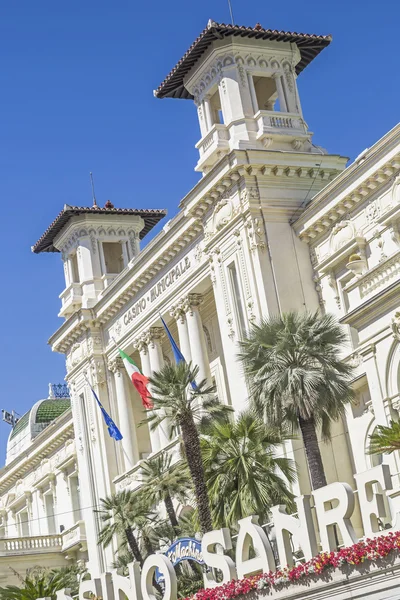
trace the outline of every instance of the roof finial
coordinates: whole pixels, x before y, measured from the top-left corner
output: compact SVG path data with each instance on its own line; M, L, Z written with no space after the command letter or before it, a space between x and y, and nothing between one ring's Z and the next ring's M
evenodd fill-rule
M90 176L92 192L93 200L93 208L98 208L97 201L96 201L94 185L93 177L92 172L90 172Z

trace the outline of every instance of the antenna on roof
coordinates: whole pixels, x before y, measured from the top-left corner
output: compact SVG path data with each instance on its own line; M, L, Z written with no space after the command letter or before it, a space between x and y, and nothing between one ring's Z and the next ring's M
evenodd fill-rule
M234 19L232 7L231 2L231 0L228 0L228 3L230 14L232 25L234 25Z
M94 183L93 178L92 172L90 172L90 178L92 191L93 201L93 207L98 207L95 195Z

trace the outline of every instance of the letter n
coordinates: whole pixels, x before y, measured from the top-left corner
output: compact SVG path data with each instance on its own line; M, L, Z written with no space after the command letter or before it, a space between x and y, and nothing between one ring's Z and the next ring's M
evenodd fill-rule
M312 518L310 503L310 496L300 496L295 499L297 507L298 519L292 516L287 514L285 506L281 505L275 506L271 509L276 537L277 546L281 568L294 565L290 535L296 548L300 548L303 552L305 560L309 560L318 554L318 548Z

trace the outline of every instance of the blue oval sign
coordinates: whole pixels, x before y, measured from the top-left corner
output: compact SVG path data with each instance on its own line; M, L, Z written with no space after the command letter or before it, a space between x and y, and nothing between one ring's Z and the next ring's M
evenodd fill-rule
M173 566L175 566L185 560L189 560L197 562L199 564L205 564L201 552L201 542L193 538L186 537L188 538L179 538L163 553L171 562ZM163 575L156 568L155 578L158 583L162 583L164 579Z
M180 538L173 543L164 554L166 555L174 566L184 560L191 560L196 562L199 564L204 564L201 551L201 542L193 538Z

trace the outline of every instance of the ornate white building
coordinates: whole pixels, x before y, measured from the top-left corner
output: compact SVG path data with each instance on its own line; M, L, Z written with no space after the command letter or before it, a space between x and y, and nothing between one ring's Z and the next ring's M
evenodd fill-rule
M34 428L37 405L25 419L32 435L18 445L18 423L10 435L6 466L0 473L0 583L9 563L31 565L33 555L40 564L54 538L53 560L61 564L70 558L87 560L92 574L103 572L114 561L115 547L104 550L97 543L99 524L94 508L109 493L136 486L141 459L175 445L161 429L154 432L138 426L143 417L141 402L118 359L115 341L149 375L174 357L161 327L160 313L167 322L185 357L199 366L201 375L215 382L220 399L240 411L246 406L248 393L237 357L237 343L250 324L266 316L290 310L324 310L335 313L348 330L351 344L343 353L357 366L356 401L347 410L346 418L334 426L332 441L320 444L328 482L343 481L355 489L357 475L383 460L367 456L368 436L376 426L399 416L400 312L400 125L393 129L345 170L347 159L315 146L302 112L296 78L330 42L330 37L223 25L211 21L156 91L155 96L194 100L200 125L199 158L196 168L203 176L180 202L178 214L142 249L141 240L166 213L160 210L115 208L109 201L104 208L65 206L33 248L34 253L61 252L67 286L60 295L63 323L50 339L52 350L65 354L71 407L40 433ZM299 476L293 490L297 495L310 493L310 481L301 439L286 443L284 454L295 459ZM124 439L116 444L109 436L85 378L89 379L100 399L121 430ZM393 485L378 527L390 523L390 507L398 495L398 456L383 459L392 466ZM352 520L357 534L363 535L362 518L356 509ZM28 520L29 527L17 525Z

